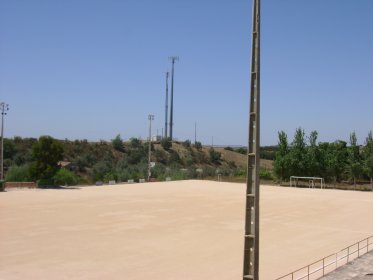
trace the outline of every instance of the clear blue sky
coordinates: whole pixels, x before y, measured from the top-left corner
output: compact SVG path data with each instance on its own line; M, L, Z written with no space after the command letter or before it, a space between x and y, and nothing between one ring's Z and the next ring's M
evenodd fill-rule
M169 55L178 55L181 59L175 64L174 119L174 137L194 140L194 122L198 127L198 140L209 145L213 136L215 145L245 145L247 140L252 4L251 0L158 0L65 0L0 0L0 100L10 104L10 111L6 118L5 136L38 137L42 135L71 139L110 140L120 133L123 138L138 137L147 138L148 125L147 114L155 114L154 129L160 133L164 125L165 73L170 68ZM373 0L316 0L310 1L288 0L262 0L262 79L261 83L262 103L262 145L277 144L277 131L284 130L292 138L296 128L301 126L308 133L312 130L319 130L319 141L348 140L350 132L355 131L361 144L373 125Z

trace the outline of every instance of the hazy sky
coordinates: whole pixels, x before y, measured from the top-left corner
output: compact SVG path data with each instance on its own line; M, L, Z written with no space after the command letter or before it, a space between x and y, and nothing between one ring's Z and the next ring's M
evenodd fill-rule
M120 133L123 138L138 137L146 138L148 131L147 114L155 114L153 128L161 133L164 125L165 73L171 66L168 56L177 55L181 58L175 65L174 116L174 136L181 140L194 139L194 123L197 122L197 138L205 144L210 144L213 136L215 145L246 145L247 136L251 49L251 0L63 0L0 0L0 100L11 104L5 123L5 136L38 137L42 135L71 139L110 140ZM315 0L311 1L289 0L262 0L262 78L261 83L262 145L277 144L277 131L284 130L292 140L295 128L302 126L308 134L311 130L319 130L319 141L348 140L350 132L355 131L361 144L373 126L373 0Z

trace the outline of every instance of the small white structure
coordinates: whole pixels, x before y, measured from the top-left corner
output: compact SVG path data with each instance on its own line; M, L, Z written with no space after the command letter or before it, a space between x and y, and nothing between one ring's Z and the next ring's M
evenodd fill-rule
M308 179L308 184L309 188L314 188L315 186L315 181L319 181L320 183L320 188L323 189L325 184L324 182L324 178L318 177L305 177L295 176L291 176L290 179L290 187L295 186L293 187L297 187L297 184L299 180L307 181Z
M116 181L115 180L111 180L110 182L109 180L109 185L115 185L116 183Z
M145 179L139 179L139 183L145 183Z

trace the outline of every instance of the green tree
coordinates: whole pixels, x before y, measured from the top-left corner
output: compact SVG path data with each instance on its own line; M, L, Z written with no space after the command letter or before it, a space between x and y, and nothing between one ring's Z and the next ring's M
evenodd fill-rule
M41 136L37 142L32 146L32 156L34 160L32 164L30 169L31 175L34 179L51 179L55 175L59 168L57 163L63 159L63 147L61 143L53 138L49 136Z
M305 133L303 129L301 128L297 128L295 134L294 139L291 145L290 150L290 169L291 175L298 176L303 176L307 174L306 144L305 137Z
M364 147L363 150L363 156L364 172L370 179L372 190L373 192L373 135L372 131L370 131L367 138L366 137L366 142Z
M348 157L347 143L344 141L338 140L326 146L325 143L323 146L325 150L325 166L326 174L333 179L334 183L341 181L345 171L347 163Z
M353 181L355 188L356 186L356 180L362 175L362 171L363 171L360 152L360 148L357 143L357 138L355 132L354 132L350 134L350 147L349 147L347 171L350 177Z
M320 176L321 172L321 168L322 160L319 148L317 142L318 132L313 130L310 134L309 139L310 146L307 148L306 161L306 175L315 177Z
M280 131L279 133L278 131L278 149L275 155L274 163L274 172L276 176L280 181L280 183L285 180L287 180L290 176L290 167L289 146L288 142L287 135L284 131Z
M112 144L114 149L118 151L122 152L126 151L124 149L123 141L119 133L113 140L112 138Z

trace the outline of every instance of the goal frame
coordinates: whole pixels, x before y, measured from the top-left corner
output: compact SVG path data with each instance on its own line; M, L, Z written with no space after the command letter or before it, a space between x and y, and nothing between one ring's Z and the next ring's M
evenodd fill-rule
M325 188L325 185L324 178L318 177L313 177L295 176L290 176L290 187L297 187L298 180L308 180L309 182L309 188L315 188L315 181L320 181L320 185L321 189Z

